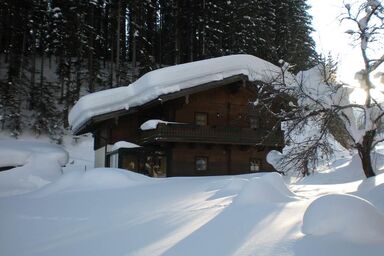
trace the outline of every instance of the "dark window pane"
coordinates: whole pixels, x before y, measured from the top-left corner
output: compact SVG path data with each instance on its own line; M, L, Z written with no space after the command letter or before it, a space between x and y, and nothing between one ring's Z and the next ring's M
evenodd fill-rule
M258 118L254 117L250 117L249 122L250 120L250 128L260 128L260 124Z
M197 172L198 171L205 171L207 170L208 158L206 157L196 157L195 164Z

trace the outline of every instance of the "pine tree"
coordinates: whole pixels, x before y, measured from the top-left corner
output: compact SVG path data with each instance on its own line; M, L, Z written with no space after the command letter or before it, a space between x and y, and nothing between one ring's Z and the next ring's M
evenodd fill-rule
M275 46L277 50L274 62L279 59L282 59L290 64L294 65L294 71L303 70L314 65L317 56L315 50L314 51L315 44L310 34L313 30L310 25L311 23L311 18L308 13L309 8L305 0L292 0L288 1L274 1L276 10L276 29Z
M25 54L27 46L27 34L28 22L27 15L31 6L28 1L6 1L1 4L1 13L5 15L1 19L3 32L7 33L7 37L2 38L2 52L5 52L5 61L7 71L5 76L0 78L1 104L1 117L2 129L6 128L10 130L12 135L16 137L21 133L23 127L21 109L23 109L27 96L28 79L26 74L27 62Z
M1 93L1 123L3 128L10 128L17 134L26 124L35 127L37 132L52 131L47 125L51 117L54 124L61 123L66 127L68 111L81 95L86 93L122 85L129 84L145 73L160 67L231 54L247 53L257 56L277 64L280 58L296 66L296 71L311 66L315 55L313 42L310 36L311 28L311 17L307 14L308 7L304 0L271 1L265 0L146 0L66 0L5 0L0 2L0 55L4 72L0 73ZM47 80L49 70L46 66L51 66L52 59L57 62L57 83ZM63 110L57 115L53 115L55 110L51 105L58 101L57 109ZM20 113L24 113L29 117L36 116L35 125L31 118L21 118ZM59 115L62 121L58 122L55 117Z

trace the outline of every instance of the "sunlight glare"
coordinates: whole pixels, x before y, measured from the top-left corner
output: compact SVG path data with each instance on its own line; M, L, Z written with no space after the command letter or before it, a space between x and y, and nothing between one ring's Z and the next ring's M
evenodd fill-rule
M363 89L359 88L355 88L351 94L350 95L350 101L351 103L363 105L367 96L367 94Z
M367 94L363 89L359 88L355 88L349 97L351 103L362 105L365 103L365 100L367 96ZM384 96L383 92L377 89L373 89L370 91L373 99L380 103L384 102Z

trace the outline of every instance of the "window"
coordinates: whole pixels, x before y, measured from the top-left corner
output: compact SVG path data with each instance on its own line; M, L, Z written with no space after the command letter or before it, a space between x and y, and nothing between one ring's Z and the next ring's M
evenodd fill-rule
M260 171L260 170L262 166L262 161L259 159L251 159L250 162L250 171L252 172L256 172Z
M195 169L198 171L206 171L208 166L208 157L196 157L195 160Z
M208 123L208 114L206 113L195 113L195 124L197 125L206 126Z
M260 128L260 126L259 119L256 117L250 117L249 120L250 124L250 128L257 129L255 128Z
M119 157L118 153L114 153L114 154L109 155L109 166L107 167L119 168Z

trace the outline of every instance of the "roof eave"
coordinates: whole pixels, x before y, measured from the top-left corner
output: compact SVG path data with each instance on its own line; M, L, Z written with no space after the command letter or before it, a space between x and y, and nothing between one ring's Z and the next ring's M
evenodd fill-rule
M142 105L131 108L127 110L126 109L122 109L107 113L98 115L92 117L82 124L76 128L71 130L73 135L79 135L91 132L94 125L103 121L136 112L140 110L178 98L188 95L204 91L222 86L228 84L241 81L248 81L248 77L242 73L238 75L231 76L222 80L212 81L207 83L177 91L177 92L160 95L157 98Z

